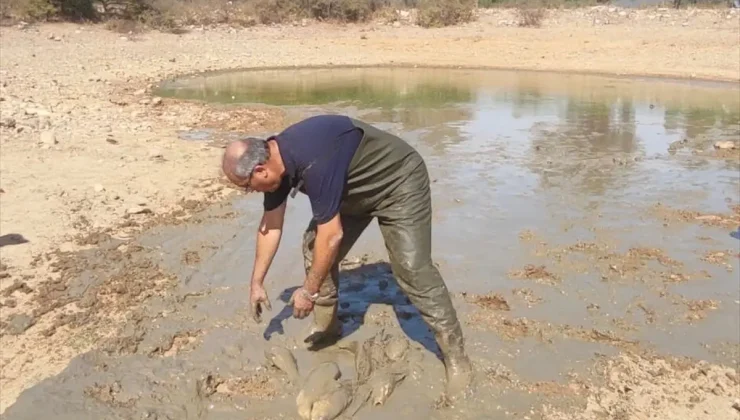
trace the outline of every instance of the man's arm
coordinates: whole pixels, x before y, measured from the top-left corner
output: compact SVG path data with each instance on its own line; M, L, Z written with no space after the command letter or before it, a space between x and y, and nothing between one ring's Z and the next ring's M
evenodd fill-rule
M339 212L332 218L326 222L317 226L317 231L315 239L312 264L304 284L304 288L308 293L313 295L318 292L325 277L327 276L336 257L343 237L343 232Z
M282 204L272 210L264 212L259 227L257 236L255 258L251 282L252 287L263 287L264 280L275 255L278 249L281 238L287 201L286 199Z

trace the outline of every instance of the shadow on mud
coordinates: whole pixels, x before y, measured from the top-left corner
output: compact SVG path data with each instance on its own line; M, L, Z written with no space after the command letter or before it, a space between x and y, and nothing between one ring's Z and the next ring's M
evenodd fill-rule
M440 358L438 347L432 333L416 309L399 287L392 273L390 264L384 262L367 264L357 267L340 271L339 282L339 306L338 315L342 325L342 338L349 337L354 333L365 323L369 308L373 305L386 305L391 307L401 328L409 339L417 342ZM273 334L284 334L283 322L292 316L293 308L287 304L292 294L298 287L291 287L284 290L279 297L286 305L276 316L271 319L264 333L264 338L269 341ZM382 324L388 320L383 319L384 311L371 315L374 321Z

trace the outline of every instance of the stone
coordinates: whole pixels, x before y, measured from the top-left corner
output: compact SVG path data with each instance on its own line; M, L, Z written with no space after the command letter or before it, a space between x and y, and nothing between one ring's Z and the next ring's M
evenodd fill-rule
M140 96L146 94L146 89L141 89L139 90L138 90L134 93L136 96Z
M140 206L144 206L148 203L147 202L144 198L135 196L136 197L131 197L131 201L135 203L136 205Z
M105 189L102 184L95 184L93 188L96 193L99 193L105 191Z
M0 121L0 127L14 128L16 127L16 123L15 119L7 117L7 118L2 119L2 121Z
M716 149L723 150L734 149L738 146L732 141L718 141L714 143L714 148Z
M26 314L13 314L8 319L8 324L7 329L8 333L14 335L18 335L22 334L32 326L36 323L34 318Z
M40 142L45 145L49 146L54 145L58 143L54 132L50 130L45 130L47 131L43 131L40 135Z
M137 206L139 207L133 207L129 208L126 210L126 214L133 215L144 214L148 214L152 213L151 209L141 206Z
M393 27L396 28L397 28L401 27L401 23L397 21L393 23Z
M156 97L152 99L152 105L154 106L158 106L162 104L162 98L158 97Z

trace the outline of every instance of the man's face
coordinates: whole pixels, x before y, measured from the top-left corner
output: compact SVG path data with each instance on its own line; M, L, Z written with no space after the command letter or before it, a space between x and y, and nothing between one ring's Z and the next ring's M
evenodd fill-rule
M262 165L257 165L252 173L247 186L247 191L270 192L277 190L280 185L281 181L280 177L273 171Z

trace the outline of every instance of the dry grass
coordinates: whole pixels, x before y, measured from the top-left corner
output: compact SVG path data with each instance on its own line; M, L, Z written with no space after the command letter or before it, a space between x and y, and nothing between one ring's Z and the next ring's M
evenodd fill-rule
M477 3L475 0L420 0L418 6L417 24L423 27L437 27L457 25L474 20Z
M145 27L172 31L183 26L225 24L236 26L250 26L258 24L276 24L287 23L306 18L335 23L348 23L365 22L396 10L418 7L418 23L425 27L449 26L472 21L478 0L230 0L29 0L3 0L0 4L0 14L4 21L106 21L111 30L124 33L135 32L141 27L125 21L137 22Z
M540 27L545 16L545 10L540 8L518 8L517 10L518 26L523 27Z

